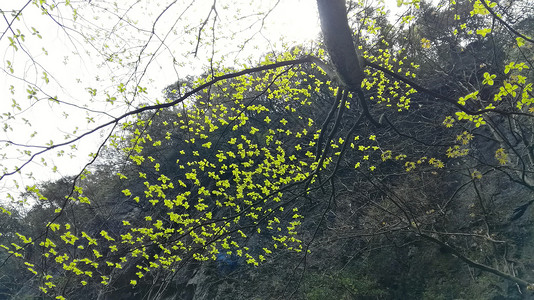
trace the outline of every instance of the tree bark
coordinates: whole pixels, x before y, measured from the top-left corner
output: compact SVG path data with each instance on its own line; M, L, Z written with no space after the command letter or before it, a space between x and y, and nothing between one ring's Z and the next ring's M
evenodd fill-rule
M352 32L348 24L346 4L345 6L345 0L317 0L319 15L325 44L329 55L340 80L343 85L350 90L354 91L361 88L361 83L364 77L363 67L360 63L352 37Z

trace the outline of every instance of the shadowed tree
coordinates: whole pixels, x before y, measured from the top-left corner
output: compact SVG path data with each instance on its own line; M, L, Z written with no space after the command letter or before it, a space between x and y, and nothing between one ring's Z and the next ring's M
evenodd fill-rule
M396 245L400 248L427 243L477 270L488 272L517 285L517 290L528 294L533 273L522 266L519 273L507 255L508 243L515 247L518 240L498 228L512 225L502 219L503 202L494 199L511 186L519 194L527 196L532 189L532 40L502 16L511 9L492 2L462 1L431 6L414 1L397 1L409 10L392 25L385 16L385 7L370 7L363 1L316 1L325 45L262 52L258 63L238 59L231 69L219 39L231 41L239 38L238 53L253 41L254 22L241 33L221 24L256 20L259 32L277 5L232 11L232 4L172 2L152 12L150 2L136 2L126 9L103 2L58 5L43 1L27 4L6 19L6 29L0 38L13 53L21 53L31 61L37 77L17 70L20 60L6 60L3 70L12 79L23 81L29 103L13 100L12 112L3 113L7 133L21 120L31 124L24 113L45 102L79 118L85 118L90 127L66 132L65 140L27 144L6 137L2 150L5 157L22 157L22 163L5 168L2 181L28 169L33 161L49 164L48 152L64 156L66 146L75 154L76 144L99 132L103 137L82 171L72 177L42 185L27 185L25 197L37 203L26 216L30 229L6 235L4 267L19 261L35 283L26 295L61 299L88 296L95 298L163 298L171 290L182 290L173 296L191 297L200 290L199 278L209 273L205 266L221 257L236 257L240 265L258 266L274 263L278 257L294 257L294 271L282 275L298 287L290 291L278 286L279 295L296 295L299 286L317 282L303 280L316 241L349 239L360 246L354 255L376 247ZM26 38L40 36L39 28L17 29L28 8L34 6L75 42L81 36L102 60L98 67L128 71L122 74L116 70L110 77L110 88L101 88L99 76L85 87L89 100L77 102L58 95L45 85L57 75L35 56ZM184 80L173 78L163 101L148 94L146 76L163 53L176 67L195 56L207 59L203 75ZM356 285L375 289L376 280L347 281L345 272L328 279L329 285L350 287L347 295L357 293ZM192 54L181 56L172 50L172 40L181 34L192 46ZM97 26L87 20L99 13L115 18L118 23ZM519 220L532 202L520 202L510 220ZM132 21L129 11L148 10L146 20ZM205 11L200 22L187 17L190 8ZM62 17L64 9L70 9L74 23ZM17 95L19 87L11 86L10 93ZM384 295L377 287L374 296ZM312 290L307 296L321 295Z

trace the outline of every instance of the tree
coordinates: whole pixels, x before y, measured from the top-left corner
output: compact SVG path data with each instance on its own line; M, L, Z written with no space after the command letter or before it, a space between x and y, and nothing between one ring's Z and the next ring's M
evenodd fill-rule
M28 103L13 100L13 111L3 114L5 132L13 131L19 119L31 124L34 120L25 118L25 110L48 100L57 112L68 106L76 108L63 114L84 113L90 128L66 133L66 141L33 145L6 138L3 151L8 158L13 147L24 162L4 171L1 181L23 171L36 159L47 165L46 153L68 154L63 150L99 132L104 137L81 172L67 180L41 185L28 185L26 196L36 203L26 217L37 223L27 232L5 233L6 261L17 259L30 271L42 294L60 298L85 294L103 298L154 282L168 283L176 272L188 272L188 262L216 260L219 254L234 255L253 267L273 259L276 252L296 252L303 267L321 230L331 231L337 239L372 237L366 244L396 242L411 244L427 241L472 267L515 283L524 294L531 286L532 274L523 267L518 274L506 250L517 242L497 227L511 225L502 219L502 202L491 200L498 192L495 181L528 196L532 186L532 39L521 32L533 15L518 16L513 10L528 2L511 2L507 5L486 1L444 2L434 6L416 1L397 1L409 10L395 24L388 20L384 6L373 7L362 1L317 1L325 45L295 47L284 52L262 53L262 60L251 67L228 67L227 53L219 53L218 38L240 36L220 29L231 8L214 1L200 24L185 17L189 7L173 2L155 13L149 24L136 25L128 11L141 8L138 3L125 10L103 2L57 5L43 1L27 2L23 9L13 10L2 38L14 53L25 53L37 75L31 77L27 70L18 71L19 60L6 60L4 70L10 77L24 82ZM79 57L88 45L95 48L104 66L125 68L126 77L115 71L110 77L112 87L103 91L88 83L85 89L91 99L85 106L54 95L45 85L57 77L35 54L29 36L41 37L39 27L22 30L23 15L34 6L74 41L81 36L88 44L76 44ZM171 48L170 35L180 26L192 37L193 55L208 57L203 76L179 81L165 89L166 101L154 100L142 83L154 60ZM116 16L117 23L95 27L86 21L92 10ZM158 27L177 7L182 13L163 35ZM512 220L520 219L532 202L517 203ZM259 7L258 22L264 23L274 8ZM351 214L342 214L338 207L354 204L359 207ZM136 38L128 40L121 28L131 28ZM162 292L150 289L146 297L162 296ZM169 52L173 62L180 67L181 58ZM73 22L66 19L64 10L69 8ZM253 39L244 36L242 47ZM13 96L20 87L11 86ZM461 203L471 197L474 203ZM12 214L5 205L4 214Z

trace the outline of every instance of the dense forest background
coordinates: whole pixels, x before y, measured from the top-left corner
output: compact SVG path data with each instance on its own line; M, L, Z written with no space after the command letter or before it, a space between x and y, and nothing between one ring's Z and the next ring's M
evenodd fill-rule
M531 299L534 287L534 204L533 60L534 4L530 1L396 1L408 11L394 19L377 1L332 1L343 5L351 35L350 45L360 56L361 86L352 89L338 63L344 56L330 48L323 18L324 37L312 44L295 45L282 51L262 51L260 62L244 67L219 67L215 61L200 75L169 82L163 93L165 101L140 103L104 125L114 126L80 173L30 185L3 205L0 223L0 299ZM131 95L143 94L143 88L137 85ZM2 180L16 173L5 169ZM19 35L12 43L23 49ZM44 0L43 12L53 4ZM46 151L56 150L56 145L47 145ZM198 32L212 19L208 16ZM319 1L319 14L324 17Z

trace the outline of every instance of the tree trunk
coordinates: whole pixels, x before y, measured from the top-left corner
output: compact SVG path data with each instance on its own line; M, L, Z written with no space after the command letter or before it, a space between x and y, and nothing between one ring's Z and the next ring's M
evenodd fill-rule
M341 82L347 88L352 91L361 88L361 83L364 76L363 67L360 63L352 37L352 32L348 24L346 5L344 0L317 0L319 15L325 44L330 57Z

